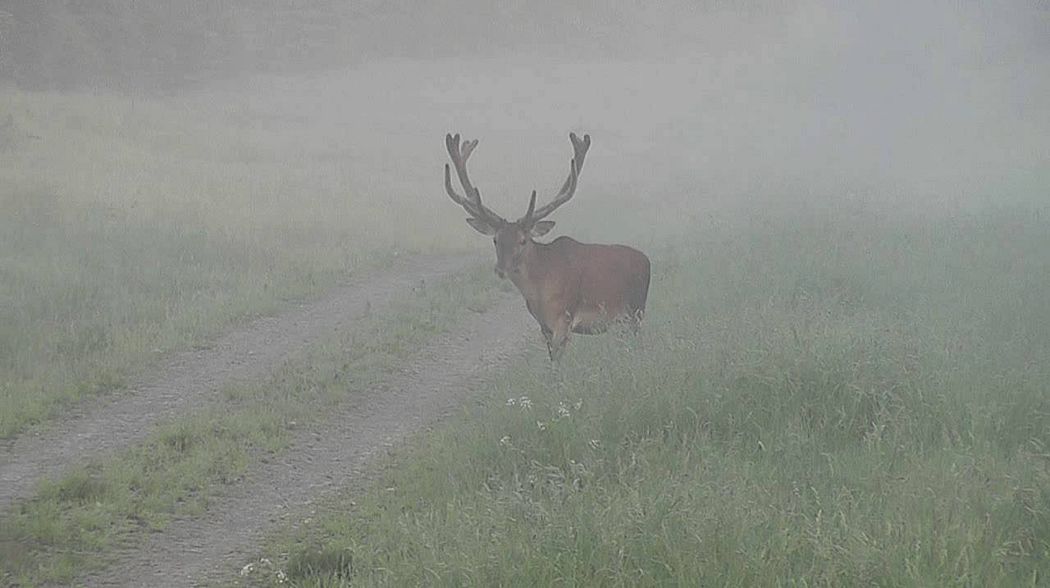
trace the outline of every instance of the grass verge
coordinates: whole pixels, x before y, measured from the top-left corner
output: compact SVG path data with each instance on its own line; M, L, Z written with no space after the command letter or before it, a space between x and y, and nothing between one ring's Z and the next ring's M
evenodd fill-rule
M237 584L313 586L416 585L1044 585L1050 577L1050 322L1050 235L1045 204L905 219L890 213L810 210L794 214L767 213L698 227L698 238L656 255L647 327L639 338L576 338L558 373L549 374L538 355L497 376L485 396L460 418L402 450L372 489L329 502L306 522L278 533L262 554L271 565L256 565Z
M146 442L116 457L87 464L60 478L43 484L36 497L19 505L0 520L0 583L22 585L73 581L81 573L102 567L114 547L136 541L146 533L163 528L175 516L204 514L209 502L226 485L235 483L252 462L281 451L299 429L323 419L335 405L353 401L353 394L371 386L432 337L458 323L468 313L489 307L497 295L494 286L479 286L488 268L422 288L392 306L391 313L367 318L349 332L319 344L283 365L269 382L225 388L221 400L159 428Z

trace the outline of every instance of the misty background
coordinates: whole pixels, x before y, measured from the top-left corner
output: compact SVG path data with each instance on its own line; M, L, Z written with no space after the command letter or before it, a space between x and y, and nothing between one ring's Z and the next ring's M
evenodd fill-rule
M438 218L453 220L459 213L441 194L442 136L447 130L482 139L471 169L484 195L507 217L522 214L530 189L553 192L565 174L569 130L590 132L596 141L576 202L559 212L560 226L589 231L588 218L612 205L614 228L626 231L640 219L652 223L682 221L681 206L703 211L705 204L754 196L941 202L975 196L998 198L1045 179L1050 145L1050 9L1045 2L687 2L647 3L438 1L424 4L389 2L206 1L189 4L129 0L0 2L0 77L23 89L152 96L204 103L240 101L246 134L265 126L272 132L258 140L296 144L305 157L339 159L359 190L375 191L375 181L419 196L418 206L441 205Z

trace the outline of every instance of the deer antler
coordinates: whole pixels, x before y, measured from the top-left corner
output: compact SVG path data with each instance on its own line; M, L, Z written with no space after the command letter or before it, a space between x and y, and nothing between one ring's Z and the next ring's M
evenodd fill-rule
M532 194L528 211L523 221L527 223L533 223L544 218L573 197L577 184L578 176L583 166L586 155L591 143L590 134L585 134L582 140L574 133L570 133L569 137L574 149L574 156L570 163L570 170L569 175L557 195L551 202L537 210L534 210L536 193Z
M496 227L507 222L482 204L480 192L469 180L466 164L469 157L478 143L478 140L467 140L460 144L460 134L453 135L446 134L446 145L447 149L460 181L468 197L465 198L456 193L452 185L449 165L445 164L445 184L446 190L451 199L462 207L473 217Z

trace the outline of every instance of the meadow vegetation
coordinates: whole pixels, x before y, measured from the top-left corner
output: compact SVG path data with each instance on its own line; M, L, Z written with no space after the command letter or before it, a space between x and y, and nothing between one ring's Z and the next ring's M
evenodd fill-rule
M117 548L137 542L146 534L164 529L174 517L200 516L226 486L237 483L251 464L278 456L296 436L322 422L338 407L354 406L356 395L373 388L434 336L448 330L473 312L483 312L495 301L498 291L493 285L478 285L488 267L413 290L392 303L390 314L363 317L353 328L317 343L276 368L272 377L257 383L228 385L216 399L160 426L143 442L116 455L75 466L61 476L43 482L31 499L20 502L0 517L0 582L21 586L72 582L103 566Z
M538 351L492 379L491 387L458 418L401 451L372 489L329 502L307 521L279 533L248 580L261 586L283 581L295 586L386 585L1044 585L1050 577L1050 329L1050 235L1046 201L906 212L856 199L707 216L685 241L656 251L647 325L639 337L575 338L559 369L550 372Z

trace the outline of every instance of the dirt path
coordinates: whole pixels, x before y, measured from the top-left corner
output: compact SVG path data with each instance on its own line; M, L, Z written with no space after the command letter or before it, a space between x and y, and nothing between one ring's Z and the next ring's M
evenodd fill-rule
M276 316L258 320L217 340L206 349L176 354L127 393L113 395L87 403L42 431L23 435L0 445L0 510L5 510L16 500L30 496L40 480L59 474L72 465L122 449L143 440L155 426L191 409L229 383L262 378L289 356L311 342L343 328L369 310L381 311L391 298L424 280L434 280L477 264L481 259L470 256L425 256L399 262L387 270L358 279L336 289L322 299Z
M229 576L249 561L255 547L269 528L289 516L303 516L306 505L327 494L361 480L370 459L458 406L477 384L483 370L497 367L523 351L534 327L518 296L505 295L491 312L474 316L447 335L436 338L384 384L358 398L322 424L299 435L293 445L274 462L255 464L246 476L224 496L214 501L205 516L180 519L133 551L123 554L109 571L86 580L86 586L199 586Z

